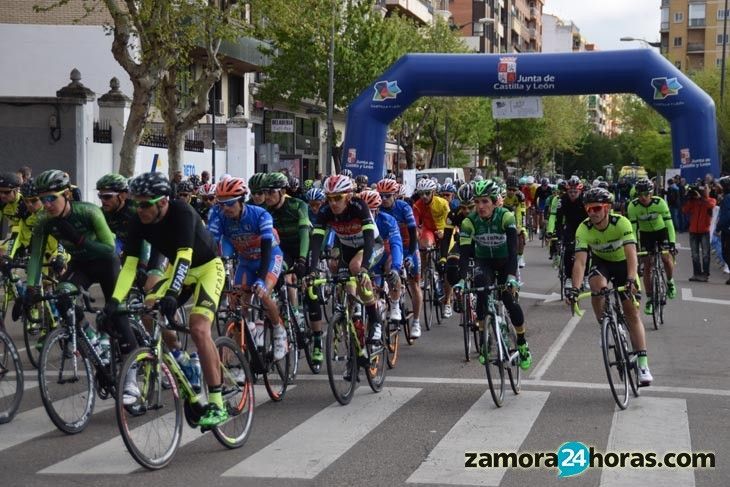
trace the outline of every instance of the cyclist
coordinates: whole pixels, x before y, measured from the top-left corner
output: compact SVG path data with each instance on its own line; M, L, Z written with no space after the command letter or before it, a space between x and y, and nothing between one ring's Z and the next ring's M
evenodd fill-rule
M414 215L419 231L419 245L422 250L421 259L428 266L424 250L431 248L438 248L438 242L443 238L446 221L450 206L446 200L436 195L437 185L432 179L423 178L418 181L416 188L418 199L413 206ZM436 292L438 299L444 299L444 293L441 284L445 270L446 254L437 259L439 276L437 280ZM444 308L444 316L449 318Z
M464 183L459 188L457 192L457 197L460 204L456 209L452 209L448 215L444 233L444 237L441 242L441 254L448 254L446 265L446 279L448 284L453 288L460 280L459 270L460 248L459 239L457 234L460 226L466 216L474 210L473 187L473 183ZM457 312L461 312L459 299L454 302L454 307ZM447 298L446 308L451 306L452 292ZM453 244L451 248L445 248L452 239L453 236Z
M402 199L396 199L400 192L406 186L398 184L394 179L383 179L377 183L376 189L380 194L382 202L381 211L395 218L399 226L404 253L404 261L408 275L408 284L410 288L414 315L411 327L411 338L417 338L421 336L420 322L419 318L423 300L420 284L420 254L418 250L417 227L411 206Z
M654 186L653 182L646 178L639 179L635 186L638 197L629 203L627 209L627 216L638 239L641 249L649 254L643 257L643 279L645 288L648 293L652 288L652 259L651 254L659 247L660 252L662 246L667 245L672 253L676 252L676 235L668 205L664 199L657 196L653 196ZM676 287L673 278L674 263L671 255L662 255L667 278L667 297L673 300L676 296ZM648 296L644 311L648 315L653 314L653 303Z
M285 277L286 283L292 285L296 283L296 277L300 279L306 275L307 269L307 258L309 253L311 224L309 218L308 205L301 199L289 196L286 192L291 180L281 172L268 173L260 187L266 191L265 202L279 236L280 244L286 268L294 270L294 275L288 273ZM321 350L321 328L313 328L314 344L312 354L312 361L319 365L323 358ZM299 305L296 288L288 287L287 291L289 300L295 311L297 320L300 324L304 323L304 317ZM315 304L309 307L319 309Z
M318 188L310 188L305 195L305 198L307 202L309 211L308 212L310 222L314 220L315 217L325 202L325 196L324 191Z
M578 176L572 176L567 182L567 188L566 195L562 196L558 202L554 213L551 213L548 223L547 230L549 236L557 235L561 240L564 250L564 261L560 263L563 267L565 276L573 276L572 267L573 269L575 241L575 233L578 227L588 216L586 212L582 197L583 185ZM570 285L574 285L579 284L575 282ZM571 286L566 284L566 288Z
M215 206L215 200L216 196L215 192L216 186L212 183L206 183L200 185L197 190L197 201L196 210L206 224L208 221L210 210Z
M216 189L218 204L220 210L210 222L209 229L216 241L223 241L223 255L229 257L235 253L238 257L238 265L233 278L233 285L243 290L241 302L243 306L249 299L254 292L261 300L262 305L273 326L274 348L274 360L280 360L287 354L287 336L275 300L269 295L280 275L283 263L283 256L271 215L263 208L243 203L246 192L245 181L241 178L231 178L218 183Z
M60 242L71 257L67 269L59 280L73 283L77 287L87 289L94 283L100 284L106 304L111 301L115 283L120 272L120 261L115 249L114 237L99 207L90 203L72 200L70 179L68 174L59 170L47 170L40 174L35 181L38 197L45 211L39 215L38 221L33 230L31 242L31 255L27 271L27 287L25 299L26 308L30 308L36 301L40 294L40 280L43 257L49 238L53 237ZM130 327L126 316L109 316L114 329L120 334L120 348L123 355L129 354L138 344ZM77 319L83 319L83 313L77 313Z
M389 319L393 322L399 323L402 318L400 306L401 286L400 271L403 265L403 244L398 224L394 217L385 212L380 211L382 200L380 194L373 190L365 190L360 193L360 198L368 205L384 243L384 250L382 258L370 269L374 273L384 276L389 288L389 296L391 305Z
M355 188L355 193L361 193L361 192L369 189L369 180L367 175L362 174L355 177L356 190Z
M548 222L546 226L546 236L549 240L554 236L553 229L550 229L550 219L553 214L557 214L561 198L567 193L567 181L563 179L559 179L556 183L551 199L549 200L547 212ZM558 254L556 241L551 241L549 249L549 260L551 260ZM554 219L553 224L554 226Z
M517 232L514 215L504 207L497 206L500 196L500 188L492 180L482 180L473 185L476 211L469 213L460 226L460 273L461 279L457 285L457 289L463 289L470 259L474 257L476 265L474 279L474 287L488 286L495 282L506 287L500 297L506 308L517 333L517 346L520 357L520 368L527 369L531 366L532 358L525 336L526 326L523 312L512 293L519 289L519 283L516 278L517 268ZM487 312L486 305L486 293L481 293L478 300L477 313L479 328L483 329Z
M301 201L304 201L304 192L300 186L300 180L293 176L287 177L288 185L286 190L286 194ZM267 174L267 181L269 176L273 175L273 173L270 175ZM283 174L282 172L278 174Z
M524 249L526 244L527 234L527 230L525 226L526 210L526 200L524 194L518 189L518 179L514 176L508 176L506 183L507 192L503 200L503 206L514 214L517 231L517 239L518 267L523 269L526 264L524 258Z
M374 344L381 340L382 332L376 300L372 290L372 285L368 275L369 271L381 258L383 251L382 241L369 209L363 200L353 197L353 184L350 178L341 174L330 176L325 180L324 189L328 203L321 209L316 218L312 235L309 269L317 269L321 245L327 229L331 228L339 239L341 248L339 267L349 269L350 274L358 277L357 289L365 305L369 321L368 340ZM317 306L320 316L316 318L310 306L310 319L313 329L321 330L321 311Z
M7 220L10 236L5 242L0 242L0 256L6 253L13 247L13 243L17 236L19 231L19 224L21 216L26 213L19 190L21 183L20 177L15 173L8 172L0 175L0 224ZM0 238L2 236L2 231L0 226Z
M459 200L453 196L456 196L457 189L453 183L449 182L445 182L440 188L439 195L449 203L450 210L453 210L457 208L459 204ZM447 178L448 181L451 178Z
M540 186L535 191L536 214L537 220L536 233L539 237L543 232L544 215L546 210L547 200L552 195L552 190L550 187L548 178L542 178Z
M199 216L191 206L181 200L170 200L172 189L168 178L161 173L149 172L137 176L129 182L129 190L136 203L137 215L130 225L124 251L126 256L124 265L115 286L113 298L106 308L107 314L114 314L119 303L124 300L133 282L143 240L147 241L173 264L167 268L164 276L146 297L146 301L159 301L159 310L171 321L176 311L192 295L194 300L189 319L189 329L199 355L205 382L208 386L208 408L198 424L206 429L227 421L229 415L223 406L220 363L216 348L211 337L211 325L217 309L225 277L225 271L221 259L217 257L215 243ZM123 392L124 405L134 404L139 396L139 390L136 384L136 373L133 369Z
M630 221L625 217L611 212L613 198L610 192L602 188L592 188L582 196L589 217L582 222L576 231L575 263L573 269L573 282L580 282L586 267L588 251L592 254L592 262L589 274L589 284L592 292L597 292L607 287L609 279L616 286L626 285L632 294L638 293L637 278L638 267L635 238ZM640 384L645 386L650 384L653 379L649 370L644 329L639 313L628 293L622 293L622 307L628 324L633 347L637 352ZM603 313L604 298L596 295L591 299L595 315L599 322ZM566 289L567 302L572 303L580 290L574 287Z
M250 177L248 186L251 193L250 200L246 203L250 205L260 206L265 208L265 192L262 186L263 181L267 175L266 173L256 173Z

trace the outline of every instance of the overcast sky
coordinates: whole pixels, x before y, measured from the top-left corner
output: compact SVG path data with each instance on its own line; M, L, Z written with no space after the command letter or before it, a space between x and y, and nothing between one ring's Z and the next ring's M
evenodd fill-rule
M651 42L659 41L660 15L660 0L613 0L600 2L583 0L545 0L543 13L555 15L566 21L573 21L579 29L582 35L588 43L595 43L600 50L626 49L641 47L639 42L620 42L619 37L628 37L643 38Z

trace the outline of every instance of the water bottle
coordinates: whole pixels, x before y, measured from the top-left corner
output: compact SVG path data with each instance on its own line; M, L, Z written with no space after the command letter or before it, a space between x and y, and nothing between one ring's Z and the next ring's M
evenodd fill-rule
M365 327L363 322L360 318L356 318L354 321L354 325L356 329L359 342L360 342L361 347L364 347L365 343Z
M190 357L187 352L182 351L178 350L174 350L172 353L179 365L182 371L185 375L188 380L191 380L193 375L191 366Z
M255 330L254 339L256 347L263 347L264 343L264 325L263 321L257 320L255 323Z
M191 384L195 392L200 392L201 388L201 379L202 371L199 357L197 352L193 352L190 356L190 365L192 378L191 376L190 380Z
M256 324L253 320L247 319L246 322L247 326L252 338L255 340L256 336Z
M83 328L84 332L90 343L92 347L98 355L101 351L99 344L99 337L96 331L92 328L88 322L86 322Z
M100 353L99 353L101 360L102 365L106 366L110 363L110 359L111 349L109 337L107 333L102 333L99 337L99 345Z

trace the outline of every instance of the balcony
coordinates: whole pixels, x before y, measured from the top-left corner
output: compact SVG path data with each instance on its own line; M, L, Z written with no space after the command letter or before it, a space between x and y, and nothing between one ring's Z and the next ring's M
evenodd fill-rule
M525 33L525 28L521 21L515 16L514 17L513 15L511 24L512 31L516 33L518 36L523 37Z
M424 0L384 0L385 7L389 10L392 10L418 21L423 24L431 24L433 17L433 8L429 3ZM384 2L377 2L381 4Z
M688 43L687 46L687 52L690 53L703 53L705 50L705 44L702 42L698 42L696 43Z
M669 22L661 22L660 29L660 31L664 32L669 31Z
M250 72L260 70L260 67L269 65L271 61L268 55L261 52L260 48L271 48L269 44L255 39L242 37L235 41L222 41L219 52L226 57L228 62L239 72Z
M661 8L669 8L670 4L670 0L662 0L661 3Z
M529 35L529 39L537 39L536 28L532 27L527 29L528 35Z
M534 7L530 7L529 11L530 17L530 19L536 19L540 18L540 13L538 8Z
M705 28L706 24L706 19L704 18L690 18L688 24L688 29L692 29Z

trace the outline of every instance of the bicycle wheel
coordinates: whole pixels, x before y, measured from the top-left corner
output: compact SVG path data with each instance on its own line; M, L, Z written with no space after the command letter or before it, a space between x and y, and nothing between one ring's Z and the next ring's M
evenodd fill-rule
M431 276L432 272L431 266L429 264L425 270L425 274L423 278L422 291L422 304L425 329L430 331L431 327L433 308L433 303L435 290L432 286L433 281Z
M634 396L639 397L639 389L638 370L637 357L633 350L633 349L625 323L619 321L618 328L618 334L625 358L626 356L628 382Z
M469 363L470 359L472 346L472 334L474 325L471 320L473 313L470 296L464 296L463 299L464 304L462 308L463 312L461 318L461 325L463 329L463 336L465 357L465 361Z
M222 385L222 394L225 407L229 415L229 420L213 429L213 434L221 444L230 449L240 448L246 441L251 430L254 414L255 401L253 383L253 377L248 363L240 349L231 338L220 337L214 340L221 363Z
M18 409L21 402L24 390L24 378L21 361L16 348L10 336L0 329L0 424L6 423L12 420Z
M628 396L629 385L626 379L627 375L627 364L623 348L620 343L616 327L614 315L611 311L607 311L604 315L601 325L602 349L605 369L612 394L616 402L621 409L625 409L628 404L629 394Z
M309 319L307 310L305 308L304 315L304 324L301 326L295 326L294 328L297 338L297 342L298 350L303 350L305 355L305 359L311 372L316 375L320 373L322 364L314 363L312 359L312 355L314 347L314 340Z
M373 344L371 345L367 345L368 351L368 361L369 363L366 369L366 374L369 385L372 390L377 393L381 391L384 385L387 367L387 348L381 344Z
M131 456L142 466L151 470L161 469L168 465L174 457L182 438L183 416L183 404L176 380L166 364L156 356L151 348L141 347L129 354L121 369L119 377L118 390L123 390L127 374L135 374L140 393L136 404L125 406L121 400L116 401L116 412L117 424L124 443Z
M406 285L405 287L406 291L401 293L401 308L402 314L401 327L403 328L405 340L408 345L412 345L416 341L411 336L411 322L414 318L412 296L410 288L410 285Z
M68 434L75 434L81 432L87 425L91 418L95 403L95 391L92 367L88 359L81 354L79 350L73 351L68 329L64 327L54 330L47 336L40 356L39 369L39 388L44 407L53 423L62 431Z
M346 321L342 315L335 315L328 325L326 347L326 357L329 383L336 400L343 405L347 405L351 400L355 390L357 377L357 363L355 355L355 346Z
M511 388L516 395L520 393L521 389L521 371L519 353L517 349L517 334L515 329L509 318L508 314L504 313L502 317L505 321L504 327L502 331L502 337L508 365L507 371Z
M387 346L387 366L391 369L395 367L397 363L399 352L399 344L400 328L398 323L394 323L390 320L385 320L385 338Z
M433 298L433 313L436 319L436 323L440 325L442 323L443 313L443 307L444 305L440 299L436 295L435 291L438 287L437 288L438 283L439 275L434 269L432 272L432 278L433 280L431 288L434 289ZM442 294L443 292L445 296L445 289L443 289L443 281L441 284Z
M501 407L503 404L506 385L502 345L497 332L494 331L494 317L488 318L488 324L481 333L482 349L480 361L485 366L490 392L494 402L497 407Z
M274 351L273 328L268 320L265 320L264 345L265 360L267 364L267 370L263 373L264 383L268 394L273 401L281 401L285 395L291 376L293 364L291 358L291 351L295 350L290 341L288 353L280 360L274 360Z
M25 312L22 317L23 335L26 353L32 366L37 369L39 365L40 355L42 348L42 342L39 343L39 339L46 337L49 329L51 328L50 323L52 323L53 317L47 314L49 310L46 302L41 305L33 307L39 314L38 320L31 321Z
M664 316L663 311L666 304L667 294L666 272L664 266L663 262L661 258L658 259L659 265L657 266L658 292L659 299L657 308L659 322L662 326L664 323Z
M187 326L187 315L183 305L177 308L175 315L175 322L183 326ZM177 338L181 346L181 350L187 350L188 344L189 333L181 332L176 332Z

